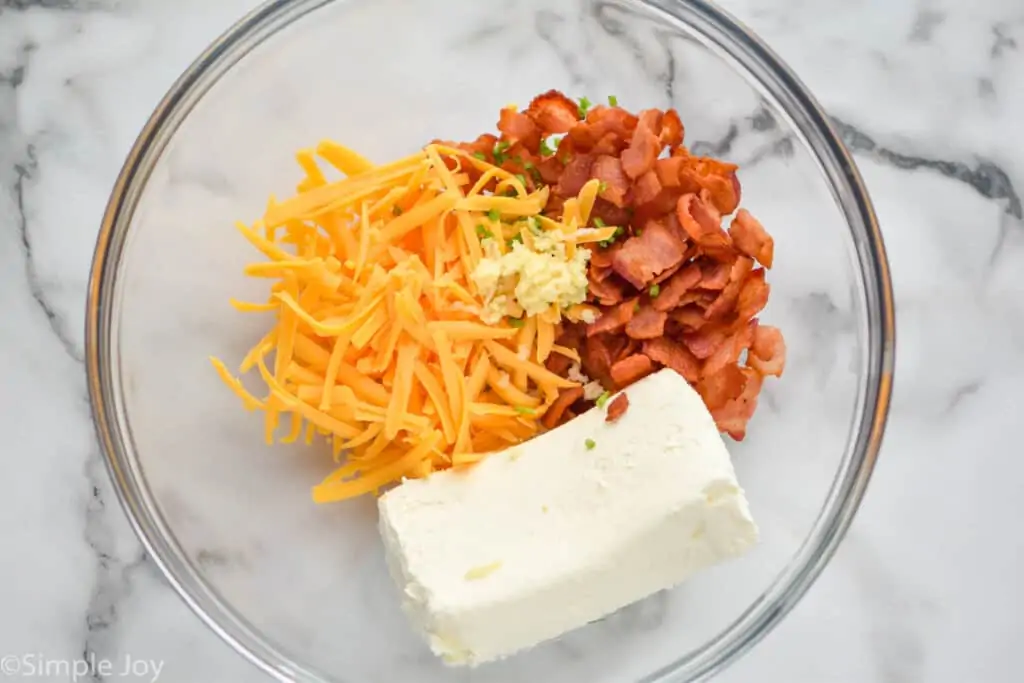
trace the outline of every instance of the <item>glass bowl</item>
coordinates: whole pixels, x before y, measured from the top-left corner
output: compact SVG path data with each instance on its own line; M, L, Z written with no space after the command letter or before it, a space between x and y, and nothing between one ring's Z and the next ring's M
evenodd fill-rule
M89 290L87 329L89 387L97 430L126 512L153 560L192 609L235 649L277 680L347 682L691 681L711 676L748 649L789 611L827 563L856 512L877 456L890 397L894 339L893 303L881 236L860 176L822 111L791 72L757 39L719 9L698 0L520 0L515 2L371 0L269 2L242 20L206 51L174 85L140 134L114 189L99 237ZM264 446L261 421L221 385L206 359L214 354L234 365L269 325L267 318L233 312L228 297L256 300L266 289L241 275L244 264L257 258L231 225L260 215L270 193L288 194L299 178L293 152L329 136L378 161L404 156L434 138L468 139L493 128L500 107L551 88L597 100L613 94L629 109L675 106L682 115L691 149L740 163L744 204L768 227L776 242L776 262L768 277L774 293L761 319L785 330L790 359L783 379L768 382L745 441L729 447L763 534L755 552L533 650L471 671L450 669L437 662L404 619L378 543L373 499L316 507L309 488L333 467L329 455L315 446Z

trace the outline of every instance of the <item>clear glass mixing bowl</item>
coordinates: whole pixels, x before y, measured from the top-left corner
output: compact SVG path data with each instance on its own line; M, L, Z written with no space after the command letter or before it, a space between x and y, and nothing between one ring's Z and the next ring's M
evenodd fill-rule
M88 378L98 432L127 514L154 561L195 612L233 647L279 681L610 682L698 680L719 671L759 639L791 609L829 560L857 509L878 452L890 396L894 338L893 305L882 240L860 177L821 110L798 81L761 42L717 8L696 0L525 0L497 3L474 0L294 0L268 3L233 27L180 78L146 124L117 182L99 237L87 305ZM260 215L269 193L288 194L299 176L292 153L330 136L380 161L404 155L433 138L468 139L493 127L499 107L553 87L597 100L614 93L629 109L676 106L682 115L691 148L740 163L745 205L767 225L777 241L772 301L761 318L785 330L790 359L783 379L768 382L746 442L729 446L764 537L756 552L537 649L473 671L445 669L406 625L384 564L371 499L317 507L308 489L333 467L327 454L312 446L265 447L259 417L243 412L209 367L209 354L236 363L269 323L264 317L234 313L227 298L258 299L264 288L242 276L242 266L256 257L231 225Z

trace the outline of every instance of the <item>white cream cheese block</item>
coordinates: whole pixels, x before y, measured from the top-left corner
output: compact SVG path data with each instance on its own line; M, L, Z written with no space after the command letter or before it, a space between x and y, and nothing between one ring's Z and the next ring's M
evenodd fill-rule
M434 652L450 664L473 665L497 659L557 636L682 581L701 569L743 553L757 541L757 531L725 446L700 396L675 371L664 369L628 387L629 410L616 422L607 423L605 409L595 408L560 427L485 460L469 470L440 472L422 480L409 480L379 499L380 527L390 571L402 591L405 611L427 638Z

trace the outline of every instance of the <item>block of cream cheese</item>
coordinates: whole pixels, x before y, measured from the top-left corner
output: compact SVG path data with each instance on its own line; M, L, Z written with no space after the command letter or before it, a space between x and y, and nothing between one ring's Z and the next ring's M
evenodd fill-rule
M499 658L557 636L682 581L699 570L744 552L756 542L757 532L725 446L700 396L676 372L664 369L628 387L629 409L617 422L607 423L605 409L595 408L560 427L485 460L469 470L440 472L422 480L411 480L385 494L379 501L380 527L390 571L402 591L405 611L427 638L434 652L450 664L474 665Z

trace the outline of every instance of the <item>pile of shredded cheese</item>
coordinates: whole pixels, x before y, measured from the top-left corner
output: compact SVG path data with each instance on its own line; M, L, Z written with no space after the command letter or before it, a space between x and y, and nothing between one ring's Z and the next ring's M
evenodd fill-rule
M591 312L579 305L564 310L558 301L519 319L488 317L484 298L472 275L487 257L498 257L519 247L535 248L538 242L556 240L568 258L574 258L578 244L608 240L616 228L585 228L598 188L597 180L586 183L579 196L566 202L561 222L540 215L547 201L547 187L530 194L517 176L454 148L435 144L396 162L377 167L346 147L327 141L296 156L305 173L296 195L280 203L272 198L261 221L236 227L268 260L245 267L246 275L273 280L267 303L232 302L237 310L274 313L275 325L241 362L240 374L256 369L268 389L265 399L253 397L219 359L210 359L224 382L242 399L246 408L264 410L267 442L272 444L283 419L289 430L280 442L311 441L317 432L331 437L339 468L312 490L315 502L330 502L377 491L383 486L406 477L422 477L440 469L470 465L489 453L529 439L541 430L540 419L562 389L577 385L544 368L551 352L579 360L575 351L555 345L556 327L563 315L577 320ZM329 183L318 163L319 156L346 176ZM469 163L483 175L472 187L464 169ZM496 178L496 192L483 191Z

